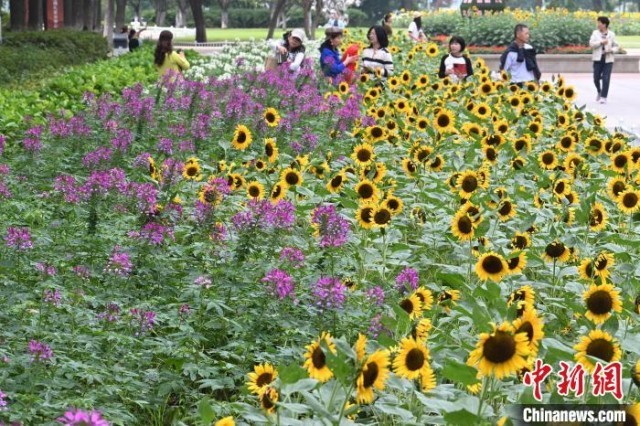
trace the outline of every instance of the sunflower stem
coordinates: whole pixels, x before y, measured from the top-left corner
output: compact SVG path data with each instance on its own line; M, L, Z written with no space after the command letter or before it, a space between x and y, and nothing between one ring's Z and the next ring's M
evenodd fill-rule
M337 423L339 425L344 414L345 408L349 400L352 391L353 391L355 384L355 380L353 380L350 385L347 391L344 402L342 404Z
M482 391L479 402L478 409L476 416L479 417L481 416L484 400L486 393L487 385L489 380L487 376L483 377L482 387Z

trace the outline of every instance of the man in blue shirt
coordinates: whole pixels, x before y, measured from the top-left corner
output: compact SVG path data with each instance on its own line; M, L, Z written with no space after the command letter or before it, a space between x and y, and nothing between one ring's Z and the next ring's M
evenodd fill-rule
M521 85L529 81L539 81L541 74L536 59L536 51L532 46L528 44L530 33L528 26L521 24L516 24L514 31L514 40L512 43L502 55L500 59L500 69L509 72L511 76L511 82L516 84Z

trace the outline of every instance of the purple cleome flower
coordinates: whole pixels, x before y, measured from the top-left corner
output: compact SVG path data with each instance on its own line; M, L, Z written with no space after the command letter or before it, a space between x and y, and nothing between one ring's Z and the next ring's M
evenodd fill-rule
M346 297L346 287L339 278L331 277L322 277L316 282L314 287L312 290L312 296L317 306L322 310L339 309L343 307Z
M31 340L28 345L28 352L32 357L31 362L44 362L50 360L54 355L52 350L50 346L44 343L37 340Z
M320 237L319 245L323 248L330 247L339 247L343 245L348 241L350 226L349 222L337 213L334 205L324 205L316 208L313 213L311 222L316 230L316 235Z
M66 426L110 426L110 423L104 419L99 411L85 411L77 409L73 409L68 411L61 417L56 420Z
M417 271L414 269L409 267L405 267L396 278L396 287L400 293L404 293L410 290L416 290L418 287L418 282L419 280Z
M261 281L268 285L267 290L268 293L276 295L281 300L289 296L293 299L295 298L294 290L295 284L292 277L282 270L276 269L272 269Z

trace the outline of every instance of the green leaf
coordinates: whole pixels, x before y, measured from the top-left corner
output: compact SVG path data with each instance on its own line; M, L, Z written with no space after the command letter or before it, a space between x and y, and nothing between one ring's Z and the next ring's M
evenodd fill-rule
M278 376L280 380L283 385L291 384L296 382L307 377L307 372L298 363L294 363L278 369Z
M474 384L478 382L477 375L477 370L465 364L460 363L454 360L450 360L446 362L445 366L442 370L441 374L448 379L454 382L461 383L467 385Z
M207 398L203 398L200 402L198 407L198 411L200 418L204 424L211 424L215 417L215 413L209 403Z

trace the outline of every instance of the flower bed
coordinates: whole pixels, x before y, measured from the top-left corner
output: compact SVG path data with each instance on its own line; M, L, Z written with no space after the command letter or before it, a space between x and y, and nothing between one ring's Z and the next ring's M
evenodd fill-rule
M136 85L123 91L122 98L87 97L89 108L76 116L52 119L15 139L0 138L0 263L3 336L0 348L0 421L42 424L60 418L64 425L93 417L95 424L209 424L222 417L225 424L339 424L347 418L361 424L509 424L507 406L536 400L523 378L539 357L558 372L563 361L595 372L595 362L621 362L628 414L638 420L638 389L630 381L638 376L640 342L637 267L640 153L624 134L606 132L602 118L574 107L575 90L561 79L521 88L491 81L482 61L475 61L476 76L459 85L433 77L442 53L436 45L394 44L396 73L383 87L363 76L357 86L326 86L309 67L295 81L285 72L246 73L223 79L167 82L161 90ZM560 396L550 379L539 397L546 403L616 403L613 393Z

